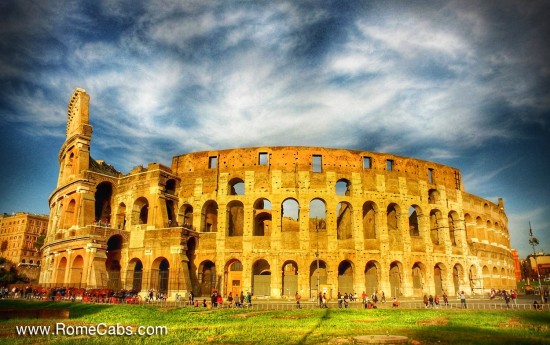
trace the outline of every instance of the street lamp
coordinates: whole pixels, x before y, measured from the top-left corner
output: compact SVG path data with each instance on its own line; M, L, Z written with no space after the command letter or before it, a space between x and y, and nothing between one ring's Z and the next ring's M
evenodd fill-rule
M317 273L317 294L318 294L317 298L320 308L321 306L321 302L318 297L320 293L320 278L319 251L319 225L317 217L315 220L316 230L316 250L315 257L316 255Z
M530 235L529 243L532 247L533 249L533 253L538 280L539 286L539 292L542 304L544 301L541 282L540 273L537 261L537 256L535 248L538 244L539 246L539 241L533 234L530 222L529 223L529 237Z

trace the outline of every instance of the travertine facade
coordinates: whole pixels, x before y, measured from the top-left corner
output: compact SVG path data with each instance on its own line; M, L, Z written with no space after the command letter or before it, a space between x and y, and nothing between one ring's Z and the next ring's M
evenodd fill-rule
M60 172L58 184L50 199L51 215L40 283L61 286L103 287L147 290L153 288L173 294L193 290L195 294L208 295L214 288L224 294L251 291L257 296L293 296L297 290L304 296L314 296L320 288L331 293L384 291L386 295L419 296L425 293L441 294L444 289L450 296L461 290L476 294L494 288L515 288L514 268L503 202L495 204L464 191L459 170L435 163L381 153L312 147L263 147L191 153L173 157L171 168L153 163L124 174L89 156L91 133L88 116L89 95L79 88L72 94L68 112L67 139L59 154Z

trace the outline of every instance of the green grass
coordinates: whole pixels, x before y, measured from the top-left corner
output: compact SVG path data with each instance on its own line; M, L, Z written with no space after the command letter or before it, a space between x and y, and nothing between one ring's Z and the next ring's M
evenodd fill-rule
M234 309L214 310L187 308L161 308L153 306L112 305L48 302L0 301L0 308L70 308L71 320L18 319L0 320L0 343L13 345L22 344L135 344L298 344L351 343L351 338L356 335L381 334L402 335L421 344L550 344L550 313L546 312L501 310L495 311L460 310L434 310L378 309L374 310L354 309L310 309L286 311L262 311ZM15 325L54 325L58 321L72 326L100 324L129 326L167 326L168 335L144 336L16 336Z

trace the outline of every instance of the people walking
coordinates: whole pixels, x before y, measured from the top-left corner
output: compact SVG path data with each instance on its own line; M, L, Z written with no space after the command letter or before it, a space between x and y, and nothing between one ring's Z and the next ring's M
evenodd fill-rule
M301 295L297 291L295 295L296 305L296 307L297 309L301 309L301 305L300 303L301 299Z
M467 308L466 300L466 296L464 292L465 291L461 291L459 295L461 303L461 307L465 309Z

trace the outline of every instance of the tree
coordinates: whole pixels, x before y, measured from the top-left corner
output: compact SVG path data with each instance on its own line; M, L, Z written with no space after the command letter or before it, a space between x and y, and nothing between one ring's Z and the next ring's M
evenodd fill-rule
M34 244L34 245L39 251L41 248L44 244L45 239L46 235L45 233L42 233L36 240Z
M2 252L2 253L6 251L8 247L8 242L9 241L5 240L0 244L0 252Z

